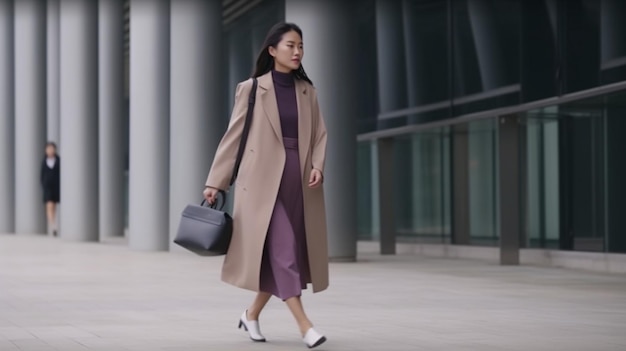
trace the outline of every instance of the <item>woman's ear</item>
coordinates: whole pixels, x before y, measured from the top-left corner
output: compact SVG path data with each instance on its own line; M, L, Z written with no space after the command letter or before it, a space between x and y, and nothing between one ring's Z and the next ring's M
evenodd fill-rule
M277 56L276 55L276 49L274 47L270 46L269 45L268 50L269 54L273 57Z

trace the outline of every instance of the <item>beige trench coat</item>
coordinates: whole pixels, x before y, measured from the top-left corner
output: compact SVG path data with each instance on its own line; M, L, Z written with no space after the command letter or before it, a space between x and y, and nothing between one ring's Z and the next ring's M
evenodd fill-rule
M222 268L222 280L238 287L259 292L261 262L266 236L277 196L286 158L275 91L271 73L258 77L258 85L251 127L236 182L233 215L234 220L232 240ZM314 167L324 173L325 154L327 138L325 124L320 112L315 88L304 81L297 80L295 85L298 109L299 154L302 178L305 223L309 262L313 292L318 292L328 288L328 257L326 223L323 186L313 189L308 187L310 172ZM248 98L253 83L251 79L237 84L235 103L228 128L218 147L205 185L227 191L238 149L248 106Z

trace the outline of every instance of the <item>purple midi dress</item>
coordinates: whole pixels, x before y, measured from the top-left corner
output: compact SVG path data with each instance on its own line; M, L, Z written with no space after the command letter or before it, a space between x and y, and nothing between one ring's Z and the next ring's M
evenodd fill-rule
M277 100L286 159L277 198L271 218L266 238L261 266L260 279L260 290L269 293L283 300L302 295L301 291L311 282L305 233L302 182L298 146L298 111L294 75L272 71L272 76Z

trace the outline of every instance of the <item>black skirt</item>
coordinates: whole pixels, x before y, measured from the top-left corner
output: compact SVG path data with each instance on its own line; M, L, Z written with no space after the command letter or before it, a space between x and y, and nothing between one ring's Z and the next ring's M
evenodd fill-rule
M43 189L43 199L44 203L52 202L59 203L60 201L60 192L58 188L59 187L48 187Z
M47 164L45 158L44 159L41 166L41 184L43 192L43 199L44 203L50 202L54 202L56 203L60 202L60 160L57 155L56 161L54 167L50 168Z

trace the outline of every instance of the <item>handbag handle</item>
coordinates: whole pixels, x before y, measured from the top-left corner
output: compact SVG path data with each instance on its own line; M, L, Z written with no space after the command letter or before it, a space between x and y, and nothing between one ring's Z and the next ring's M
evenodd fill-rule
M229 184L231 187L234 183L238 174L239 169L245 149L246 144L249 133L252 120L253 111L256 99L257 81L256 77L252 77L253 83L250 93L248 101L248 106L238 151L234 167L232 176Z
M211 208L216 209L221 211L223 208L226 202L226 193L222 190L218 190L218 196L216 197L216 201L211 205L208 206ZM207 203L206 199L202 199L201 206L205 206ZM220 203L219 199L221 198L221 204L218 209L218 204Z

